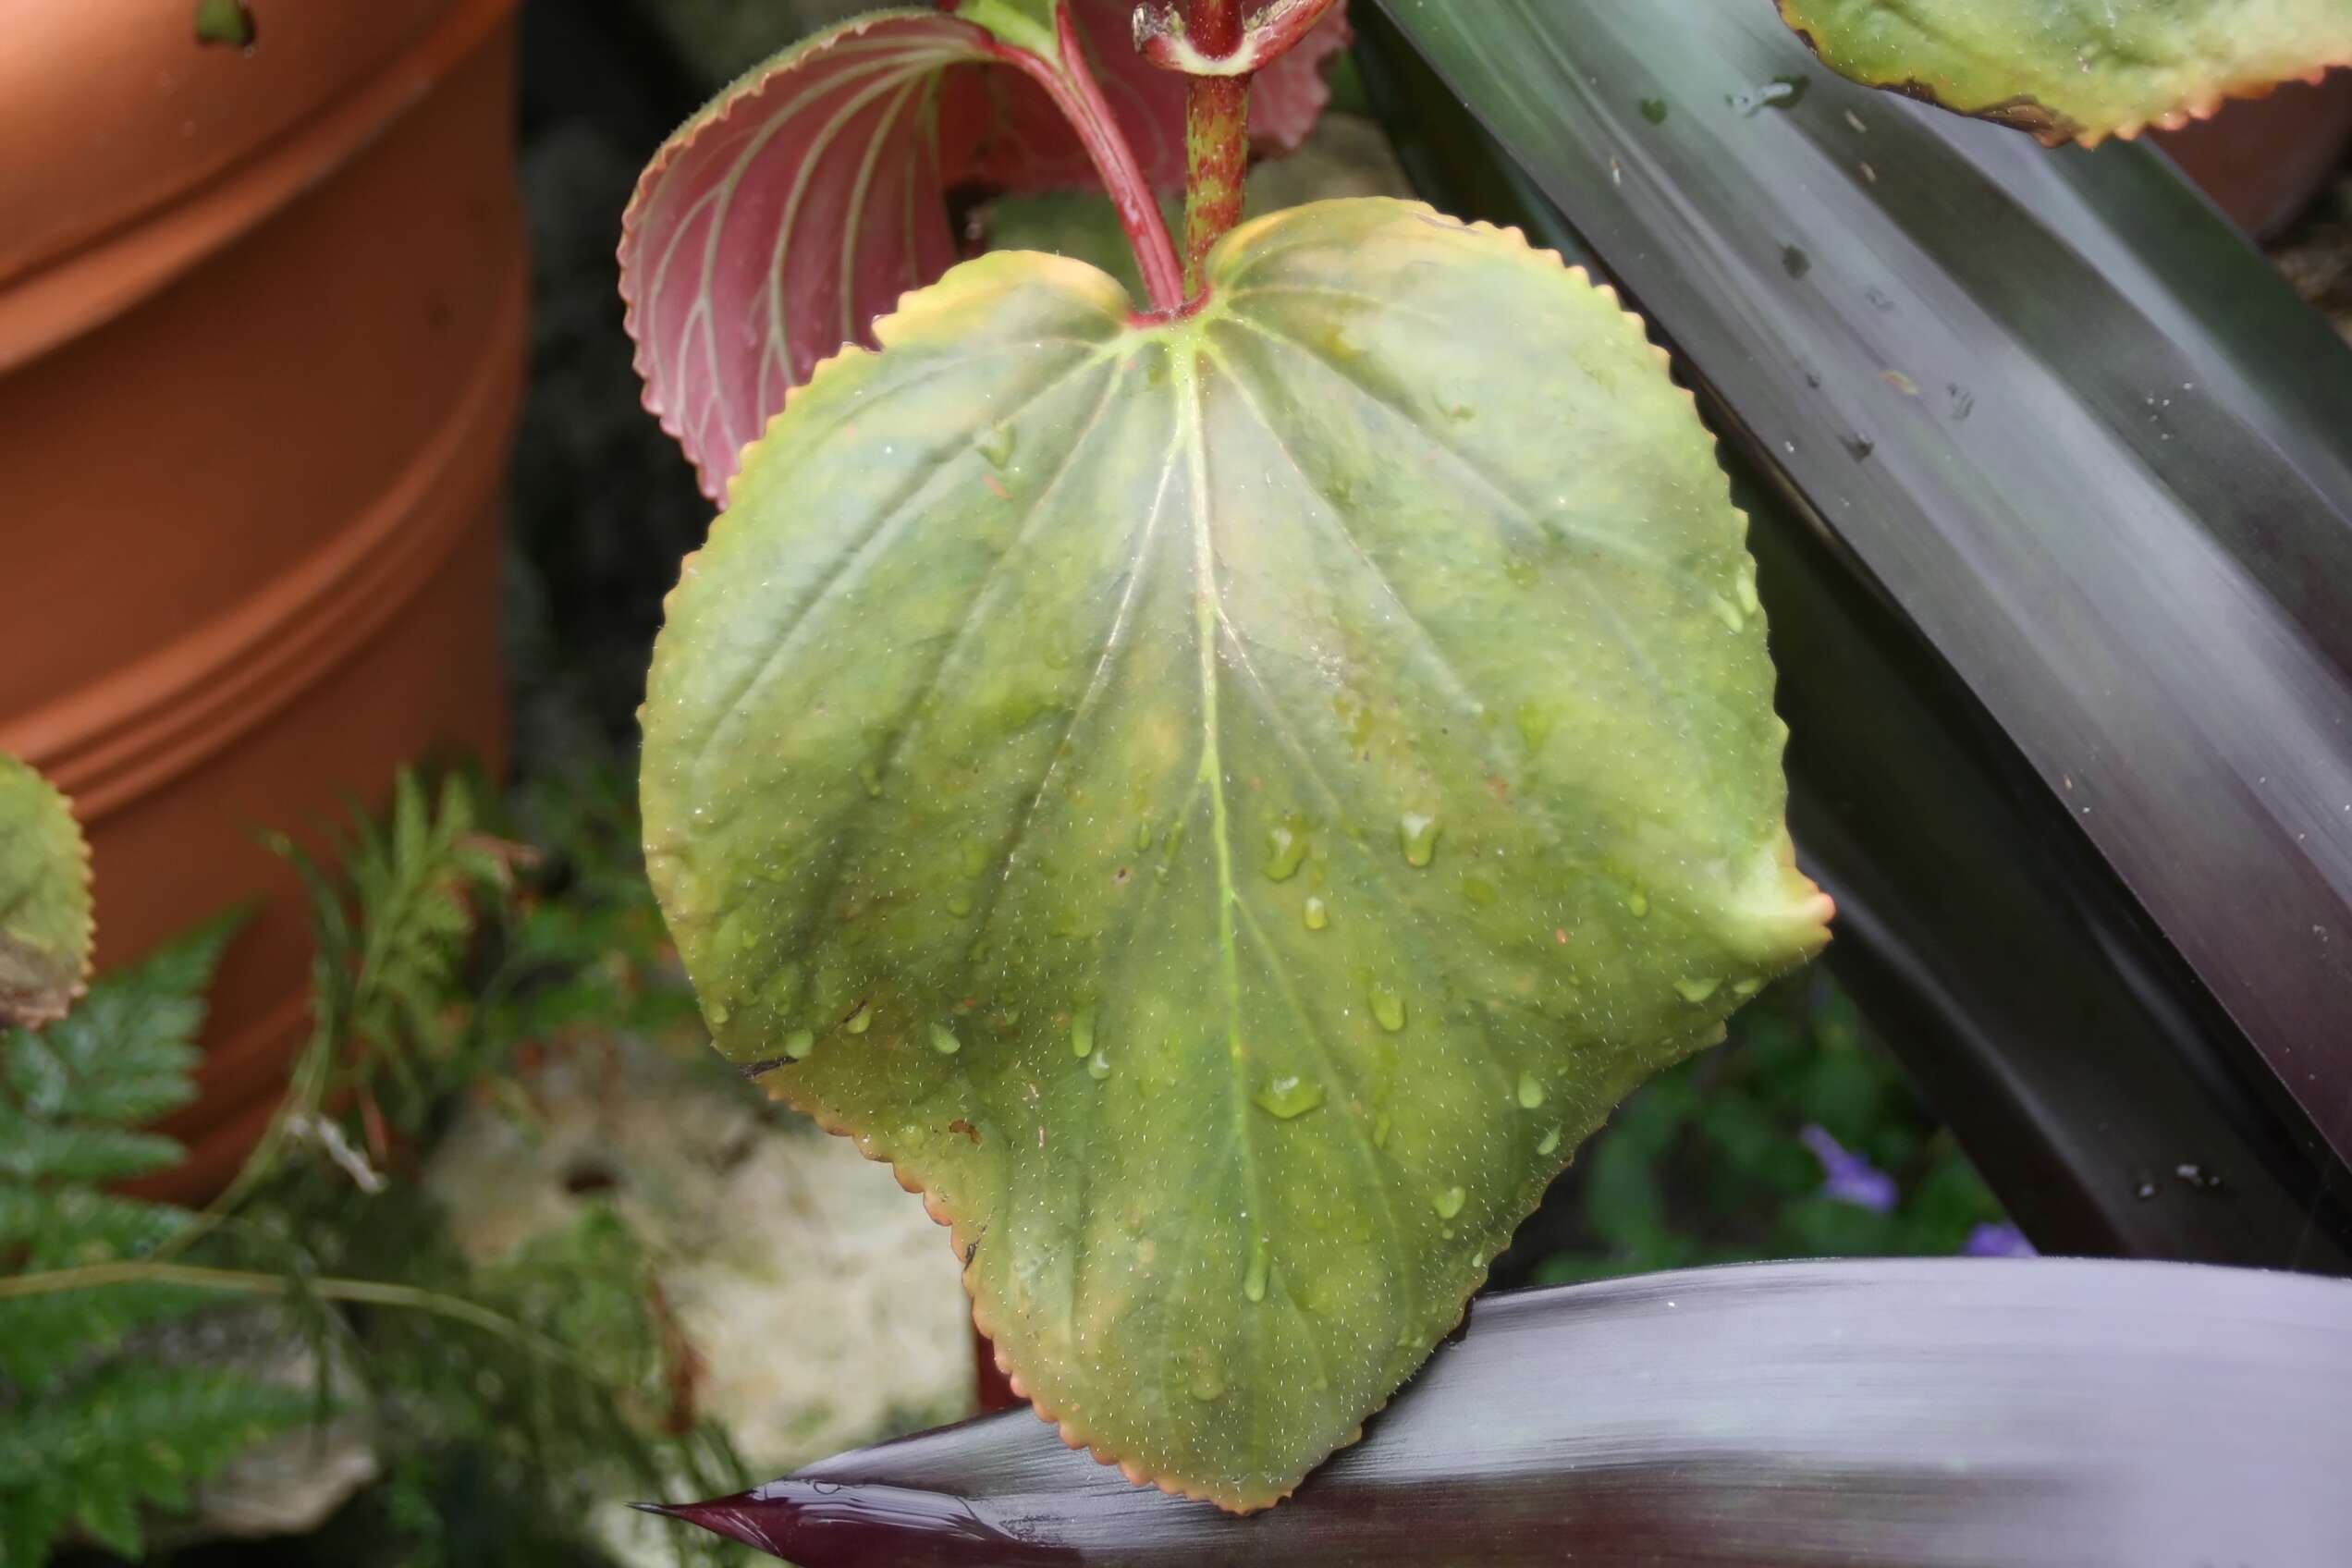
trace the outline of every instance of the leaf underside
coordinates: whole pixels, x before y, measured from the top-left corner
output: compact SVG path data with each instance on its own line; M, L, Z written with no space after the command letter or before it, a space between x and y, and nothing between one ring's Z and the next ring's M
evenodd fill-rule
M58 1020L86 987L93 934L89 851L67 799L31 768L16 758L0 755L0 1026L36 1026Z
M1590 1128L1640 1078L1714 1039L1742 997L1821 943L1828 902L1792 868L1770 667L1740 517L1687 398L1617 300L1519 237L1366 198L1299 208L1238 228L1212 257L1210 303L1184 322L1144 324L1109 276L1071 259L1002 252L957 267L794 395L674 594L650 679L643 783L649 868L720 1047L771 1089L893 1165L955 1231L979 1324L1040 1412L1135 1478L1243 1510L1274 1502L1378 1408L1455 1322L1489 1261Z
M1832 68L1868 85L1895 88L1965 113L1993 118L2028 129L2053 144L2075 139L2093 144L2110 135L2132 136L2150 125L2172 129L2213 114L2228 97L2257 94L2287 79L2317 77L2331 66L2352 63L2352 0L1779 0L1782 13Z
M1022 72L998 64L988 30L939 10L894 10L865 17L811 37L747 74L668 140L644 172L624 219L620 284L648 405L684 448L710 498L722 501L743 449L819 362L851 342L871 342L869 325L906 291L934 282L959 258L945 192L965 183L1027 190L1096 183L1087 154L1048 94ZM1184 178L1183 81L1140 60L1126 38L1132 6L1123 0L1076 0L1075 16L1107 97L1153 181L1176 190ZM1329 96L1320 69L1347 39L1344 13L1336 11L1301 47L1262 75L1253 90L1254 131L1262 152L1289 152L1306 138Z

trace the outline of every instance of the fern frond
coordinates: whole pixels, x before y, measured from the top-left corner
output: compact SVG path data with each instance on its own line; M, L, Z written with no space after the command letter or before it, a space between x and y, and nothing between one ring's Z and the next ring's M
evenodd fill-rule
M69 1526L78 1526L108 1549L127 1557L141 1552L141 1506L185 1509L191 1487L208 1478L245 1448L309 1421L313 1412L308 1394L216 1368L123 1361L104 1366L62 1395L7 1411L0 1423L0 1565L42 1563L50 1544Z

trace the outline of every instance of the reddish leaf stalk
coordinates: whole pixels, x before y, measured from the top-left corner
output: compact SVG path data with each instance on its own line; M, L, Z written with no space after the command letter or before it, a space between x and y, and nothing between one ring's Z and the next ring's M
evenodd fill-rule
M1242 220L1248 158L1249 75L1193 78L1189 81L1187 110L1187 213L1183 288L1188 302L1206 289L1206 261L1213 247ZM1238 52L1244 39L1240 0L1186 0L1186 33L1194 47L1209 59L1223 59Z
M1061 68L1026 50L997 45L994 53L1037 81L1062 110L1097 168L1133 248L1154 308L1171 313L1181 309L1189 296L1173 241L1158 202L1089 64L1069 6L1058 7Z

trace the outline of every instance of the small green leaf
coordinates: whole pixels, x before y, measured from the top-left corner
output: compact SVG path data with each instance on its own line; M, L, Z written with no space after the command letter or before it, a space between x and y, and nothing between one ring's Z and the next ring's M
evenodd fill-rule
M2150 124L2171 129L2212 114L2227 97L2258 94L2282 80L2317 76L2333 65L2352 64L2352 0L1779 0L1782 16L1834 69L1867 84L1897 89L1956 110L2031 129L2050 143L2134 135Z
M1720 1035L1742 980L1780 971L1820 944L1827 902L1793 869L1762 617L1740 610L1745 527L1688 398L1617 299L1515 237L1388 200L1301 207L1237 229L1212 257L1210 301L1187 321L1146 322L1106 275L1067 258L1000 253L962 266L877 325L881 344L821 369L749 455L730 508L682 575L651 674L643 775L649 870L723 1049L773 1089L888 1160L955 1227L978 1317L1040 1411L1135 1476L1240 1509L1268 1505L1357 1430L1430 1350L1575 1145L1640 1078Z
M89 852L67 799L25 763L0 754L0 1025L37 1026L61 1018L87 984L93 934Z

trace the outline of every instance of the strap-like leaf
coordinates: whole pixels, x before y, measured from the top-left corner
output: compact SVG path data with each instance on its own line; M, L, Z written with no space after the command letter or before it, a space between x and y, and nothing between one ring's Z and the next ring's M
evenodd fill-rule
M966 69L1008 59L1017 44L1045 42L1043 0L993 0L971 13L997 27L935 10L886 11L814 36L748 74L669 139L644 173L624 220L620 284L648 405L684 448L712 499L722 500L743 447L821 361L854 340L905 291L935 281L958 258L944 192L963 182L1028 190L1096 183L1086 152L1051 97L1019 69ZM1070 0L1105 94L1153 182L1180 187L1184 172L1182 79L1146 65L1132 47L1128 0ZM1328 97L1320 68L1347 38L1343 12L1334 12L1301 46L1262 75L1253 95L1260 147L1289 152L1305 138Z
M67 799L22 761L0 754L0 1025L37 1026L59 1019L86 987L93 934L89 851Z
M1900 90L1956 110L2020 126L2053 144L2075 139L2092 145L2110 135L2133 136L2150 124L2171 129L2212 114L2227 97L2257 94L2285 80L2318 76L2333 65L2352 64L2352 0L1779 0L1782 13L1833 68L1864 83Z
M1688 399L1616 298L1519 239L1390 200L1355 200L1299 208L1239 228L1212 257L1210 303L1189 320L1140 324L1118 285L1078 261L1002 253L962 265L876 327L885 349L831 361L769 430L673 597L650 680L643 780L649 869L721 1047L772 1088L895 1167L956 1230L978 1319L1039 1410L1136 1476L1243 1509L1280 1499L1419 1365L1575 1145L1633 1082L1712 1039L1743 996L1821 942L1826 903L1791 865L1770 668L1741 519Z

